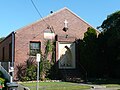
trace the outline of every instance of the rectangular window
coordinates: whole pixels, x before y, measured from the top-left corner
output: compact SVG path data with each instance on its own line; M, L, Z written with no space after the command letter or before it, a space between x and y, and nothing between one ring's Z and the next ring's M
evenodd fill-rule
M30 42L30 56L36 56L37 53L40 53L40 45L41 47L40 42Z
M2 50L2 54L3 52L2 57L3 62L4 60L5 54L4 56L5 52L5 48L3 46Z
M9 60L12 61L12 43L10 43L9 46Z

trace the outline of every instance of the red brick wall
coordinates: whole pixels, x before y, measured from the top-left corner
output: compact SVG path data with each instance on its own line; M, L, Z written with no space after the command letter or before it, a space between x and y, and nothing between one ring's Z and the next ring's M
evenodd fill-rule
M44 40L45 42L44 37L44 30L46 30L48 25L46 24L48 24L53 27L54 30L56 35L59 35L57 36L62 37L66 37L67 34L67 37L73 37L77 39L82 38L83 38L84 34L85 31L86 33L87 28L92 26L87 24L87 23L82 20L77 16L67 9L65 8L61 10L50 15L42 20L36 22L30 25L24 27L16 31L15 36L15 65L20 64L18 63L23 63L25 61L29 58L29 45L30 41L40 41L41 43L41 49L43 53L45 45ZM63 31L64 25L64 21L67 20L68 22L68 31ZM67 41L67 38L63 39L66 41ZM59 41L60 41L60 39L59 37Z
M56 35L63 37L66 37L66 35L69 37L73 37L77 39L78 38L82 38L88 27L90 27L89 25L82 20L77 16L71 12L67 9L63 8L65 9L58 11L60 12L56 12L50 15L42 20L36 22L30 25L26 26L25 27L20 29L16 31L15 38L15 62L18 64L23 62L28 59L29 55L29 45L30 41L40 41L41 43L41 48L43 52L44 50L44 46L45 48L44 41L45 41L43 35L44 35L43 31L47 29L47 24L48 24L53 27L54 30ZM64 21L67 20L68 22L68 31L63 31L64 25ZM67 40L67 38L66 38L63 40Z

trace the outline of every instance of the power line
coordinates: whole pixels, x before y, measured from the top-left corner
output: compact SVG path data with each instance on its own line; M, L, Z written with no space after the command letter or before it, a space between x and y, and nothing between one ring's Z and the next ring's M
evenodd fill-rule
M48 27L46 27L51 29L49 30L53 30L51 31L55 32L53 28L54 27L52 27L46 22L37 8L34 2L32 1L34 0L31 0L32 3L35 9L39 15ZM38 36L43 32L45 31L43 31L37 34L38 35L33 36L31 40L32 40ZM23 45L21 46L23 47L28 44L28 42ZM20 50L21 49L17 49L16 52ZM20 36L19 38L21 38Z
M31 42L33 40L43 32L43 31L37 34L31 38ZM26 43L22 45L22 48L27 45L28 44L30 43L28 42L26 42ZM18 52L21 48L20 48L15 51ZM18 37L22 39L22 37L19 37L18 35ZM16 34L17 34L17 33L16 32Z
M50 25L43 19L43 18L41 14L33 1L34 0L31 0L32 4L39 15L49 28Z

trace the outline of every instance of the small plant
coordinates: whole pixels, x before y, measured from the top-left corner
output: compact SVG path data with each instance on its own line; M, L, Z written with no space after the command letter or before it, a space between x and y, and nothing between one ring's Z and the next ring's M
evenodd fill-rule
M20 81L24 81L25 73L25 65L20 63L20 64L17 65L17 77Z
M40 63L40 78L43 82L45 80L46 76L48 76L49 73L48 73L51 67L51 64L49 60L42 60Z
M0 77L0 84L3 86L5 82L5 79Z
M37 66L36 68L35 58L31 57L26 61L25 61L24 65L23 63L18 65L17 66L17 73L18 75L17 76L18 80L23 81L27 81L36 80L36 77L37 73L36 75Z
M0 70L0 90L2 90L4 86L6 81L4 77L2 72Z

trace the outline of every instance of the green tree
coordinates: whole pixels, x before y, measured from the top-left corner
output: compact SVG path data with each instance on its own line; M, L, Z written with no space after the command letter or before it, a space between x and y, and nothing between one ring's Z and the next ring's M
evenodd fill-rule
M112 14L108 15L106 21L105 19L100 27L100 29L101 27L103 31L108 31L108 30L113 28L118 29L120 28L120 11L117 11Z
M84 33L84 37L83 40L80 41L80 65L81 63L86 70L88 74L88 77L96 77L97 75L96 76L97 70L96 71L97 67L97 49L98 51L97 44L97 35L96 30L92 28L88 28L87 32Z
M99 41L99 55L102 57L98 58L102 60L100 61L102 61L104 66L102 68L104 76L105 74L108 77L116 78L120 78L120 69L119 71L120 65L120 11L118 11L114 13L109 15L108 16L106 20L104 20L102 24L99 28L102 29L103 32L99 35L98 39Z

